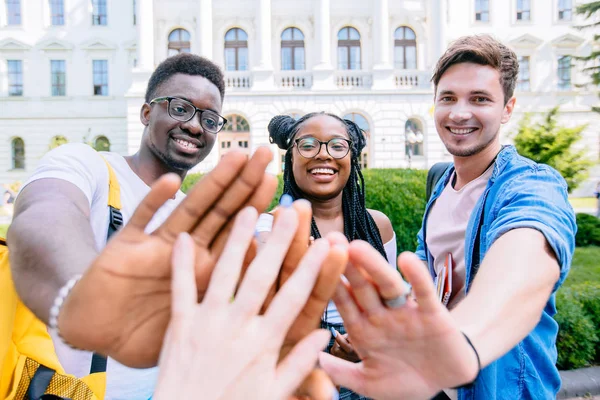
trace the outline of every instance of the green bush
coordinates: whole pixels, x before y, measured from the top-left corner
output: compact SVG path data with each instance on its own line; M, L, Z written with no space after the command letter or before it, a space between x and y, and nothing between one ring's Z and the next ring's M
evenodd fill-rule
M9 226L8 224L0 224L0 237L5 238L6 238L6 234Z
M576 293L576 287L559 291L557 295L557 312L555 319L560 326L557 339L558 360L556 365L561 369L571 369L580 368L591 364L594 359L599 340L596 331L597 327L594 324L591 316L586 313L584 305L582 303L574 293Z
M578 213L576 216L577 227L578 229L576 236L576 246L589 246L591 245L600 246L600 219L594 216L588 214L582 213Z
M594 282L587 282L587 283L576 285L570 289L570 294L575 300L581 304L584 312L589 318L592 324L595 329L595 333L598 340L596 343L594 361L600 361L600 283Z
M187 193L192 186L198 181L202 178L203 174L201 173L190 173L192 174L187 174L187 175L183 181L181 186L181 190L185 193Z

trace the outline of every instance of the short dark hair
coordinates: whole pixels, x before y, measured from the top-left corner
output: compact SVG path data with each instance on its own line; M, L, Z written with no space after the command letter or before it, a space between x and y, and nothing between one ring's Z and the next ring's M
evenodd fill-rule
M432 80L436 89L441 78L448 68L456 64L468 62L489 66L497 70L500 75L500 84L502 85L504 94L504 103L506 104L513 95L516 82L519 70L518 60L516 55L513 51L490 35L473 35L462 37L454 41L438 61L433 74Z
M214 63L206 58L188 53L180 53L180 54L170 57L160 63L150 78L145 95L145 100L148 104L154 97L159 87L170 78L177 73L203 76L215 85L219 90L221 97L221 101L223 101L225 92L224 75L220 68Z

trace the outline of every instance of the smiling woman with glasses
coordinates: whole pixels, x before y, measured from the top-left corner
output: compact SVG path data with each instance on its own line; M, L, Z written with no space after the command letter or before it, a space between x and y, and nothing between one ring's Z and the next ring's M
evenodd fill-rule
M358 158L366 144L364 132L353 122L328 113L312 113L296 120L289 116L275 116L268 125L270 141L286 151L283 178L284 184L283 193L295 199L306 199L311 203L313 214L311 225L311 235L313 239L323 237L332 232L342 232L349 241L359 239L369 242L395 269L396 255L396 240L389 218L379 211L367 209L365 203L365 185ZM327 351L336 356L353 361L358 361L358 357L348 342L342 320L334 304L330 302L322 318L321 327L336 331L336 338L330 342ZM257 225L257 240L262 244L270 233L273 217L269 214L262 214ZM362 399L359 395L343 388L340 393L340 399Z
M215 134L222 130L227 121L226 119L217 113L211 110L203 110L196 107L190 102L184 99L173 97L159 97L150 101L150 104L162 102L168 102L167 110L170 117L178 121L185 122L189 121L195 117L196 113L199 113L200 117L200 124L205 131Z

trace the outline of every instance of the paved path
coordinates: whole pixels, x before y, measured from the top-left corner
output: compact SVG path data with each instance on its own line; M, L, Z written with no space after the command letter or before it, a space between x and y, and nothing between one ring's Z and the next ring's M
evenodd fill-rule
M580 398L600 400L600 367L591 367L568 371L561 371L562 387L557 397L559 399L576 399Z

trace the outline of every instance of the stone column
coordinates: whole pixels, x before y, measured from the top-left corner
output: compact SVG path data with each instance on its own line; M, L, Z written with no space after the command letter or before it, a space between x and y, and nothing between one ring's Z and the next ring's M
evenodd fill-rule
M136 46L137 50L137 69L143 71L154 71L154 25L153 4L153 0L136 0L137 10L137 42Z
M256 17L257 37L257 46L258 64L252 69L253 75L253 80L252 89L257 91L272 90L275 88L273 73L273 69L271 53L271 0L258 0L258 8Z
M315 43L317 50L317 58L316 63L313 69L313 90L331 90L335 89L334 75L333 66L331 60L331 35L330 12L330 0L316 0L315 14L314 15L316 28L315 31Z
M200 55L209 59L213 60L213 35L212 12L212 0L199 0L199 14L196 18L196 32L200 50Z
M373 41L374 39L373 48L375 49L373 71L373 90L389 90L393 88L393 68L390 59L390 48L389 13L388 0L375 0L373 12L373 26L374 30Z
M429 26L429 36L430 44L429 48L431 49L428 66L431 70L435 65L437 61L446 49L446 33L447 17L446 0L429 0L428 20L430 21Z

